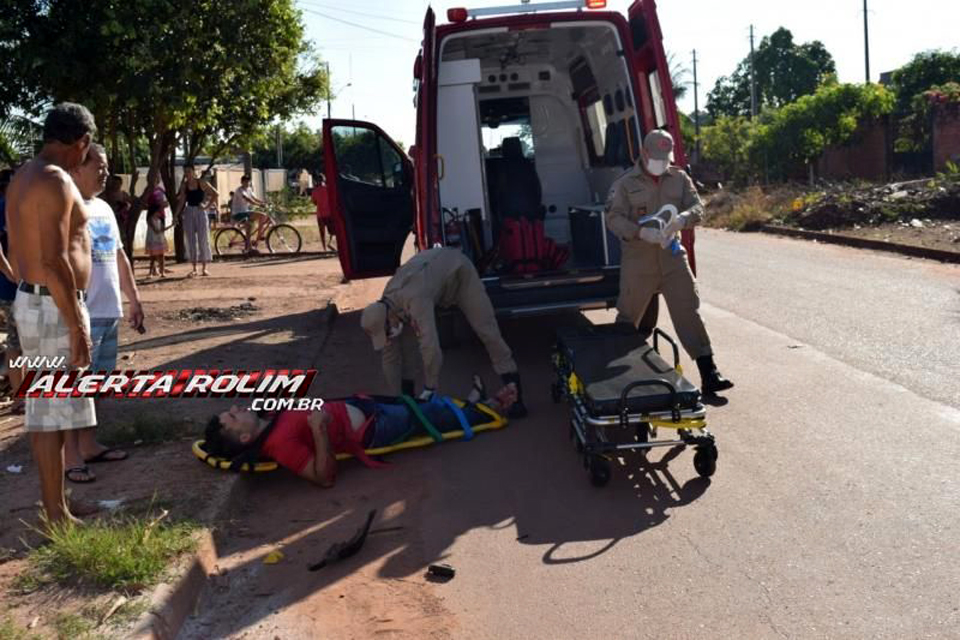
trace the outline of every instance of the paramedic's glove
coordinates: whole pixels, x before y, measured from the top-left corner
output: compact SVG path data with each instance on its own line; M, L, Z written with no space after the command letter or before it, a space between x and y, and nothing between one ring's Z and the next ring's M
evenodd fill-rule
M419 395L417 399L421 401L427 402L432 401L436 390L429 388L424 388L422 392Z
M639 229L638 235L639 239L654 244L660 244L663 237L661 229L650 226L644 226Z
M676 233L688 227L692 218L692 214L689 212L685 212L674 216L670 223L667 224L663 231L664 238L673 238Z

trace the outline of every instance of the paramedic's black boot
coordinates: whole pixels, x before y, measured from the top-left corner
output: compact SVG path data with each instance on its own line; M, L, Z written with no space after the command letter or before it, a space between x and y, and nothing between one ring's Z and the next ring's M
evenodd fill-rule
M408 396L413 397L415 396L415 381L411 380L403 379L401 382L401 393Z
M735 385L719 373L713 359L713 355L698 357L696 361L700 373L701 381L701 390L704 395L711 395L731 388Z
M512 383L516 385L517 389L517 401L511 407L508 413L508 417L514 419L524 418L528 415L528 411L524 403L521 383L519 373L506 373L501 376L504 385Z

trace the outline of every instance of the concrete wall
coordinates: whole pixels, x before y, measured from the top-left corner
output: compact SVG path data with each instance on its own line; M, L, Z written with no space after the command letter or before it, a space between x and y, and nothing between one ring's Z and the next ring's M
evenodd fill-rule
M933 117L933 159L935 171L944 171L948 160L960 165L960 105L948 105L937 107Z
M886 180L888 176L888 155L891 151L890 132L886 120L863 125L852 143L848 145L829 147L817 162L816 172L822 178L835 180L848 179L860 179L878 181Z

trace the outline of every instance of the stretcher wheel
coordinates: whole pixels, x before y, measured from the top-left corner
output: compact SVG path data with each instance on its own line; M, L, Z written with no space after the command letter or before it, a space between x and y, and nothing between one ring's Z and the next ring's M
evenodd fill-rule
M693 462L696 472L702 477L710 477L716 472L716 464L718 452L715 446L709 446L707 447L698 447L695 453Z
M637 425L636 432L636 436L637 442L641 443L645 443L649 442L650 430L650 426L648 422L643 422Z
M589 468L591 482L594 486L601 487L607 485L611 477L611 469L609 461L600 456L594 456L590 459Z
M551 384L551 396L554 403L556 404L560 402L562 398L560 388L558 383L555 382Z

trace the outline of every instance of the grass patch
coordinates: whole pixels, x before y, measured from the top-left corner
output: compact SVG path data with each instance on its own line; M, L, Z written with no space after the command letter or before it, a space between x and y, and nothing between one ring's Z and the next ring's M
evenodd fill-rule
M56 614L52 622L52 626L59 640L68 640L90 638L92 633L96 627L96 623L88 618L76 613L69 613L64 612Z
M40 640L40 637L32 633L18 625L9 614L5 614L0 619L0 640Z
M28 557L31 568L21 579L42 584L56 583L65 586L77 585L107 590L112 589L128 592L138 591L159 581L171 560L183 553L194 549L196 544L193 534L198 526L190 522L165 523L166 511L159 516L151 518L142 516L119 516L110 520L91 522L81 526L63 524L54 526L47 534L48 544L32 551Z
M127 419L120 417L108 421L98 426L97 431L98 440L109 446L137 444L153 444L171 441L179 439L191 432L191 428L189 424L169 414L162 415L154 413L141 412L135 413Z
M707 211L706 226L728 229L738 231L751 231L788 215L800 199L796 191L783 188L767 192L758 187L751 187L741 192L721 191L710 198L707 203Z

